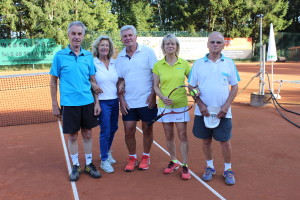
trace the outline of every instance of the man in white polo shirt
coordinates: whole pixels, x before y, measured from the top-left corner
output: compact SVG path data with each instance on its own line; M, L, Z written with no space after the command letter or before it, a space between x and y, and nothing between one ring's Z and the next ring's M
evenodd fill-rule
M150 152L153 141L153 126L148 126L147 123L157 116L156 97L153 88L153 84L152 69L157 60L156 56L153 50L149 47L141 45L136 42L137 38L137 35L135 27L131 25L125 25L120 29L121 40L125 47L119 54L116 63L116 67L119 78L119 83L124 83L125 85L124 93L119 95L120 105L125 132L125 140L129 153L129 161L124 170L125 172L132 172L138 164L140 170L145 170L149 168L150 162ZM136 125L138 120L142 120L143 140L144 151L139 165L136 153L136 138L135 140Z
M221 144L223 158L225 163L223 176L225 177L225 183L229 185L235 185L235 180L231 165L231 145L230 141L232 134L231 109L231 105L238 91L238 82L240 79L235 65L232 59L226 58L221 53L224 47L224 38L222 34L218 32L214 32L209 35L207 45L209 52L206 56L196 61L193 66L189 78L189 84L194 87L198 87L200 94L199 98L197 98L197 105L195 109L195 115L193 133L196 137L203 140L203 150L206 160L207 167L205 173L201 176L204 181L211 181L216 171L213 164L211 143L213 138Z

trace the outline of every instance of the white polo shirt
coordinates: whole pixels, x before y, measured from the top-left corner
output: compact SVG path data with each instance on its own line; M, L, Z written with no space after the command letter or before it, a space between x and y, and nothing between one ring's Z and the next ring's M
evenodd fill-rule
M137 49L131 58L126 54L126 47L120 52L116 61L116 67L119 77L125 79L125 92L124 96L127 103L130 108L137 108L149 106L146 101L151 92L153 85L153 80L152 71L153 65L158 61L154 52L150 47L142 45L138 45Z
M188 79L189 84L194 87L198 86L200 93L200 97L206 106L215 106L220 107L224 105L229 95L230 91L230 85L233 86L237 84L240 79L238 72L234 63L232 59L225 57L222 54L221 57L218 61L214 62L208 59L208 53L206 56L198 60L194 63ZM198 106L196 105L195 109L194 114L200 116L202 115L200 111ZM226 116L226 118L232 118L231 107L230 107Z
M107 100L114 99L118 98L117 93L117 86L116 86L118 79L118 75L115 66L115 60L110 58L110 62L107 70L104 63L100 61L97 57L94 57L94 64L96 68L96 71L95 78L99 86L103 91L103 93L99 94L98 97L99 100Z

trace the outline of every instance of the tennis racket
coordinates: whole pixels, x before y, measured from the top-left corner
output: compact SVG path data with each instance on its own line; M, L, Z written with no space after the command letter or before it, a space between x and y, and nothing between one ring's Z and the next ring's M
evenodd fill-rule
M160 114L147 124L149 126L150 126L162 117L169 114L178 114L186 112L190 110L194 105L197 97L195 92L194 89L189 86L185 85L182 85L175 88L169 93L168 98L171 99L178 95L178 96L187 95L188 97L191 96L193 100L193 103L188 105L188 107L186 110L179 112L174 111L172 110L172 105L168 106L165 106L165 107L161 114ZM171 111L169 112L164 112L168 109L171 109Z

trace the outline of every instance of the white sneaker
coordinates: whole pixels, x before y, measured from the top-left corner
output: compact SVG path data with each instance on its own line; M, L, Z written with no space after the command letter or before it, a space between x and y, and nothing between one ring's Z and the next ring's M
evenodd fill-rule
M116 162L116 161L112 156L111 152L109 152L108 155L108 159L106 160L109 160L110 164L115 164Z
M104 161L101 161L100 167L104 172L109 173L113 173L114 171L114 170L110 163L108 159Z

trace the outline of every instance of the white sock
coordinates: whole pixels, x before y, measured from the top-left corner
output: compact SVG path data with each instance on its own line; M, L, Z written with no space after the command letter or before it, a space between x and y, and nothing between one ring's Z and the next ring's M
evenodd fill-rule
M135 154L131 155L128 156L132 156L136 158L137 158L137 155Z
M71 155L71 159L74 166L75 165L80 166L78 158L78 153L74 154L72 155L71 153L70 157Z
M210 160L206 160L207 166L208 167L213 168L214 170L213 160L214 159Z
M224 171L226 171L230 169L231 169L231 163L224 163Z
M143 153L143 155L145 155L149 157L150 157L150 153Z
M90 165L88 164L92 163L92 154L85 154L86 161L86 165Z

